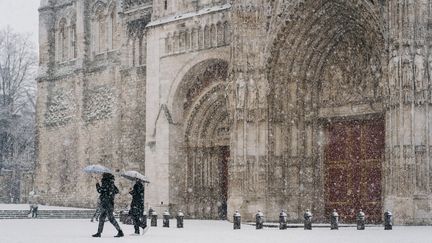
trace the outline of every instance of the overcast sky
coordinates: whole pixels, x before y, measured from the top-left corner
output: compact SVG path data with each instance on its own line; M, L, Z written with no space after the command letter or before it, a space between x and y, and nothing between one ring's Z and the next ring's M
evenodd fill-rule
M32 35L31 37L37 47L38 31L38 9L40 0L0 0L0 29L2 29L9 25L11 27L17 32L25 33L29 33Z

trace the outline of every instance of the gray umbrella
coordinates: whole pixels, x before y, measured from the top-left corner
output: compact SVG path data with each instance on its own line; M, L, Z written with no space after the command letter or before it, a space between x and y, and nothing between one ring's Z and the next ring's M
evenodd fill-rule
M146 183L149 183L149 181L147 177L136 171L131 171L133 170L129 171L125 171L119 175L129 180L134 180L138 179Z
M108 173L113 174L113 172L108 168L104 166L97 164L95 165L90 165L84 168L83 171L87 173L92 173L99 174Z

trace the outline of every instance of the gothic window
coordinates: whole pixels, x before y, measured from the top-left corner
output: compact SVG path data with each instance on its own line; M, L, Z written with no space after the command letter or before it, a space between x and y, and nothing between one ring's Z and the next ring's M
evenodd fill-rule
M210 46L210 30L208 26L205 26L204 31L204 46L205 48L209 48Z
M115 10L112 10L108 20L108 31L107 35L108 41L108 49L112 50L115 46L115 42L116 22Z
M72 24L70 33L71 41L71 45L70 43L71 49L71 54L72 58L77 58L77 42L76 29L76 25L74 24Z
M168 0L164 0L164 10L167 10L168 8Z
M204 45L203 43L204 41L204 32L202 28L200 27L199 27L198 31L197 35L198 33L198 47L199 49L203 49Z
M218 23L217 24L216 30L217 34L217 46L219 46L223 45L224 31L222 24L220 22Z
M216 36L216 28L214 24L212 24L210 30L210 46L212 47L217 46L216 41L217 37Z
M224 42L225 44L229 44L231 40L230 31L230 26L228 22L225 22L224 25Z
M105 18L104 20L102 16L101 18L98 19L98 45L97 52L100 53L104 51L105 45Z
M172 39L173 37L173 52L176 53L179 51L179 34L176 32L174 32Z
M195 29L192 29L191 39L192 45L191 44L192 49L195 49L193 50L197 49L198 45L198 34L197 29L193 28Z
M181 33L180 31L179 46L180 51L184 51L185 47L185 33L183 30Z
M104 12L104 5L100 4L99 4L94 12L93 21L92 39L93 45L92 43L93 51L96 55L104 51L108 47L106 46L107 42L106 40L107 34L107 30L106 24L107 20L105 15Z
M132 66L135 66L136 64L136 41L135 37L132 41Z
M186 51L190 50L191 44L191 35L189 30L186 30L185 33L185 49Z
M59 27L59 39L58 43L59 43L58 47L58 51L59 61L65 61L67 58L67 26L66 19L62 19L60 22Z
M169 33L165 39L165 53L167 54L171 53L172 49L171 41L171 37Z
M127 51L128 55L128 64L131 66L135 65L134 64L134 43L132 37L128 39L128 53Z

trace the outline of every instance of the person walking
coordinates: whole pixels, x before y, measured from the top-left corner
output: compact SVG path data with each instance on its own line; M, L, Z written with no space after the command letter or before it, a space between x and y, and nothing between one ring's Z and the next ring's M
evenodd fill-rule
M30 213L32 218L37 218L38 212L38 201L37 199L38 195L36 195L35 191L31 191L29 194L29 196L30 210L29 215Z
M124 236L123 232L120 227L113 214L114 210L114 201L115 195L119 193L119 189L115 186L114 181L115 180L113 175L108 173L104 173L102 177L101 184L97 183L96 185L97 191L100 195L101 209L100 213L98 230L96 234L92 235L94 237L101 237L104 225L106 216L111 223L116 229L118 233L115 237L122 237Z
M91 219L91 222L95 221L94 220L95 218L97 222L100 216L101 210L101 203L100 198L98 198L97 205L97 207L94 214L93 215Z
M139 179L136 179L135 185L134 185L132 190L129 192L132 196L132 202L131 202L129 214L131 215L133 221L135 232L135 234L140 234L139 226L140 227L145 228L144 224L142 221L142 219L144 211L144 187L142 183Z

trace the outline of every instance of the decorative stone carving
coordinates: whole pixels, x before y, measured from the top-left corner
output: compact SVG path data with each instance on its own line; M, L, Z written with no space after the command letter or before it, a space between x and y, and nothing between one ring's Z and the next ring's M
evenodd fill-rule
M416 91L420 91L424 89L425 87L424 83L425 71L424 65L425 63L423 54L421 53L421 49L419 48L417 48L414 60L414 69L415 85Z
M64 89L59 89L49 96L47 104L47 109L45 115L45 125L48 127L52 127L57 126L64 125L69 122L72 118L74 114L76 106L75 104L73 92L72 90L65 91Z
M248 87L248 110L255 110L257 107L257 94L258 92L256 83L253 77L251 77L249 78Z
M266 109L268 105L267 98L270 93L270 89L269 84L265 76L265 74L261 74L260 77L260 79L258 83L258 107L261 109Z
M85 91L84 95L83 106L84 106L83 113L83 118L85 122L89 123L98 120L106 119L111 117L113 112L114 102L114 97L113 90L108 87L102 86L94 89Z
M413 72L412 61L410 53L409 46L404 46L403 50L402 59L402 78L403 98L405 103L408 103L412 101L412 91L411 86L413 83Z
M239 73L239 75L236 81L236 93L237 103L236 105L237 109L243 109L245 106L246 91L247 85L243 77L243 73Z
M423 91L425 90L427 81L426 78L427 77L425 71L425 59L421 49L417 47L416 52L414 59L414 73L415 87L416 95L415 93L416 102L421 104L422 102L423 104L426 98L425 94Z
M231 118L234 112L235 102L234 88L234 84L233 75L230 75L230 77L227 82L225 89L225 95L227 104L227 108L230 114L230 116Z
M389 68L388 66L389 72L389 85L390 103L393 104L397 104L398 100L397 101L398 97L395 95L395 91L399 88L397 88L399 82L398 81L399 77L398 72L399 74L399 58L397 54L397 50L393 49L391 58L389 62Z
M123 0L122 2L122 6L125 11L126 11L132 8L140 7L140 6L149 4L153 1L149 0Z

